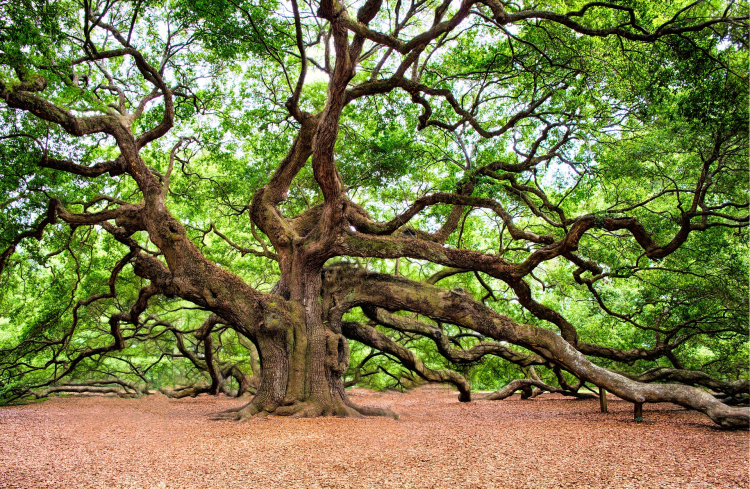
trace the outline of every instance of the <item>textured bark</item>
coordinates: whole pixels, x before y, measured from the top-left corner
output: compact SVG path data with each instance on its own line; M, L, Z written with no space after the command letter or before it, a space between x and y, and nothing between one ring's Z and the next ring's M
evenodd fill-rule
M544 391L561 394L567 396L583 399L593 398L597 396L592 394L580 393L551 386L539 380L531 379L517 379L509 383L500 390L482 397L481 400L501 400L509 397L519 390L522 390L522 399L526 399L532 396L532 386Z
M177 387L170 389L163 388L158 391L170 398L177 399L181 399L186 397L190 397L194 398L201 394L209 393L212 384L204 383L192 384L187 386Z
M52 386L40 391L34 392L34 397L39 398L46 397L53 393L70 393L85 394L89 393L98 394L116 394L121 397L139 397L143 395L147 395L148 391L145 387L141 388L130 382L119 379L111 379L102 380L93 380L84 382L68 383Z
M415 372L422 378L431 382L448 383L453 384L459 391L459 401L468 403L471 399L471 389L467 380L460 374L451 370L434 370L426 367L421 359L414 353L375 329L361 324L350 322L343 322L343 331L346 336L376 349L393 355L399 359L404 366Z
M644 372L639 375L628 374L622 373L627 377L640 382L670 381L674 382L678 382L689 385L697 385L706 387L716 392L720 392L730 396L741 394L747 394L750 390L750 381L746 380L739 380L731 382L721 381L715 379L705 373L700 371L662 367L657 367Z
M479 94L470 110L450 89L419 83L420 58L431 42L445 38L475 11L492 28L530 20L556 24L583 35L653 42L666 35L686 33L736 19L724 18L698 23L677 17L650 33L638 24L633 9L595 2L568 14L512 8L509 14L501 2L462 0L448 13L449 1L435 9L432 26L408 40L399 39L401 27L415 23L416 4L393 34L378 33L368 26L384 6L381 0L366 0L354 19L340 1L321 0L316 16L327 22L326 51L334 57L325 61L329 77L325 106L317 115L302 111L299 103L308 62L298 3L292 4L301 68L299 77L286 106L299 131L265 187L256 190L248 209L254 237L258 228L270 241L274 251L257 254L278 261L280 279L270 294L261 292L205 256L168 209L169 179L179 142L170 155L169 171L162 177L149 167L140 152L147 144L167 134L175 122L174 96L164 75L169 53L165 52L163 66L154 66L115 28L84 5L84 22L120 44L115 50L83 49L85 56L74 64L128 57L151 91L134 111L128 112L122 99L95 116L85 116L44 99L48 79L19 66L17 83L0 80L0 97L10 108L23 110L78 137L96 134L112 137L121 153L116 158L89 167L44 155L38 166L84 177L129 175L143 197L137 205L116 201L119 206L97 213L71 213L59 199L50 199L48 213L0 254L0 270L23 238L40 238L46 227L59 219L74 227L99 225L131 250L116 268L134 261L135 275L150 281L129 312L110 315L112 343L83 352L65 365L64 376L84 359L126 347L120 322L137 325L152 296L179 297L211 313L196 337L203 342L204 360L189 350L173 328L181 354L211 377L211 382L170 391L173 396L221 392L229 375L238 381L238 395L255 389L254 399L236 414L240 418L272 414L296 416L386 414L390 411L357 407L348 400L342 377L349 363L349 337L393 356L425 380L455 384L463 401L470 401L470 384L455 371L428 368L415 353L368 324L342 322L345 313L359 306L374 324L431 339L444 358L463 365L493 354L521 366L543 365L554 370L561 388L546 385L537 378L515 381L494 396L501 399L520 388L528 398L535 388L575 395L584 381L592 383L636 404L670 401L704 412L724 427L748 427L750 410L726 406L704 390L685 385L653 383L666 380L707 387L735 397L748 389L747 381L719 382L702 373L676 369L656 369L633 378L594 365L585 354L629 363L666 357L679 366L673 351L677 343L624 351L579 342L576 328L559 312L535 300L527 279L543 262L564 258L578 267L574 279L591 287L594 279L583 278L584 271L602 276L603 268L575 255L582 237L598 229L630 236L651 260L666 257L683 245L692 231L709 229L708 215L731 221L728 227L743 227L749 219L705 210L710 166L719 162L718 151L706 158L689 207L679 208L679 229L670 241L660 246L636 218L585 214L571 219L538 188L518 180L522 174L551 159L575 136L569 129L539 155L536 150L558 123L550 123L519 163L494 162L477 169L467 160L467 172L454 193L439 192L418 197L404 212L385 223L374 222L363 207L351 201L336 164L336 145L346 104L361 97L403 89L422 110L417 128L435 127L454 132L461 124L487 139L506 134L553 99L556 87L542 88L492 129L480 123ZM492 210L512 239L530 244L524 259L516 263L501 248L498 254L462 249L445 245L469 207ZM447 290L434 286L439 279L470 270L494 299L480 272L506 283L521 306L537 319L555 325L560 333L516 322L489 309L459 289ZM427 284L371 273L346 265L323 267L329 259L341 256L372 258L415 258L451 268L436 274ZM261 370L248 377L238 366L215 361L211 330L219 322L233 328L256 348ZM495 179L527 206L531 214L549 224L544 234L536 234L537 225L521 225L501 201L471 196L480 178ZM281 207L295 178L308 162L324 201L295 216L285 216ZM354 84L358 61L379 51L362 52L367 40L404 55L385 80L377 78L383 59L369 81ZM454 348L439 327L395 313L403 310L474 331L481 341L469 349ZM589 28L575 21L593 6L629 13L631 21L615 27ZM435 205L452 205L451 211L435 233L407 225L421 211ZM140 134L132 133L146 104L161 98L163 114L157 123ZM439 121L428 99L440 100L458 123ZM160 252L152 255L132 236L143 231ZM76 306L115 296L115 272L108 292ZM212 224L210 230L243 253L250 249L235 245ZM566 384L563 369L580 379L574 387ZM528 349L531 353L520 353L500 341ZM109 389L98 386L69 386L78 389Z
M333 296L331 300L337 304L338 310L344 310L364 304L373 305L394 310L402 309L416 312L430 318L466 327L499 341L505 341L527 348L573 374L580 379L602 387L620 397L634 403L657 402L671 402L703 412L723 427L747 428L750 420L750 409L727 406L706 391L691 386L675 384L648 384L635 381L617 373L595 365L563 338L552 331L536 326L518 323L463 295L423 283L415 282L402 278L368 272L351 267L330 277L334 279L327 284L327 293Z
M92 394L115 394L121 397L139 397L138 393L131 392L115 387L82 386L72 385L62 385L48 388L34 395L38 398L48 397L50 394L57 393Z

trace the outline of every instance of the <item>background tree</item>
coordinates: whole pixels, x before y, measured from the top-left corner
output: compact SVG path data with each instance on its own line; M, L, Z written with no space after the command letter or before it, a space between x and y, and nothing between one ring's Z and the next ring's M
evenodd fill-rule
M747 427L750 410L728 405L747 400L747 354L747 5L733 2L655 3L447 1L282 4L266 1L106 2L26 2L2 5L0 100L4 100L1 158L3 325L0 383L6 401L48 394L50 389L103 390L114 377L133 396L162 379L165 358L180 357L211 381L168 391L172 395L225 391L256 392L239 417L269 414L305 416L393 414L352 404L344 391L346 371L358 381L376 370L402 383L408 378L393 371L397 363L427 381L453 383L467 402L472 387L498 363L517 365L528 379L504 390L540 388L580 396L584 387L595 385L636 404L671 401L704 412L722 426Z

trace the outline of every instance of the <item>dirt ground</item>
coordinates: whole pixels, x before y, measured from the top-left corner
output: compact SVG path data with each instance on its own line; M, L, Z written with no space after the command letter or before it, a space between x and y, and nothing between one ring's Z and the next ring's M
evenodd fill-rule
M210 414L242 404L237 399L203 396L195 399L170 400L160 395L137 400L106 398L56 398L41 404L0 408L0 488L490 488L749 488L748 433L719 430L704 415L666 404L644 406L644 423L632 422L632 403L609 400L610 414L598 413L598 400L565 400L552 394L531 400L482 401L458 404L456 393L430 386L406 393L353 390L352 397L357 403L392 408L401 419L296 419L274 418L243 423L209 420Z

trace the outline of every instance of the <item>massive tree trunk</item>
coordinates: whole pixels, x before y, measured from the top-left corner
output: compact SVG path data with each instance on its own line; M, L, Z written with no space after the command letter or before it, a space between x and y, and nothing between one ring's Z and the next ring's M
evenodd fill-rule
M349 342L342 334L340 324L326 321L321 299L322 267L309 264L303 251L294 256L276 288L288 293L293 313L285 316L272 312L267 313L255 336L262 368L261 381L254 399L237 413L239 419L270 414L303 417L326 415L346 416L377 415L395 416L390 410L356 406L347 398L342 377L349 364Z
M161 65L153 65L130 43L136 14L127 35L106 20L121 21L84 5L82 15L91 29L70 39L86 39L79 62L37 65L32 71L0 60L8 74L15 71L19 80L0 83L0 97L9 108L21 109L78 137L93 135L111 137L120 153L115 159L90 166L48 156L46 146L38 167L90 178L128 174L141 192L137 205L110 195L103 211L89 212L90 201L79 214L67 209L60 198L50 198L48 214L39 220L35 230L21 233L0 256L0 268L22 238L41 237L44 227L60 218L73 227L99 225L130 250L111 271L109 291L78 302L74 309L116 296L117 274L134 259L134 274L149 281L128 313L122 310L110 316L112 343L83 351L55 374L54 382L72 371L84 359L126 348L126 340L139 340L135 333L125 338L120 322L143 326L139 319L152 296L178 297L211 314L198 335L204 342L212 384L201 388L216 393L226 373L217 370L211 359L211 327L217 320L227 324L256 344L262 368L256 396L237 414L241 418L271 414L296 416L386 414L391 411L357 407L348 400L342 378L349 361L348 337L394 357L426 380L455 384L463 401L470 400L470 383L457 371L430 369L415 353L371 325L342 321L346 311L359 307L374 324L431 338L446 359L465 364L492 353L516 364L539 365L565 370L640 406L643 402L674 402L703 412L725 427L748 427L750 409L729 408L706 391L683 385L642 383L665 379L720 388L729 396L746 387L680 371L657 372L632 379L594 364L585 355L629 363L666 357L677 367L673 351L684 339L665 342L657 335L655 347L621 350L580 342L574 324L537 298L528 281L542 264L558 260L577 267L572 274L577 284L586 285L605 313L634 324L629 317L609 310L592 285L615 274L611 263L587 259L581 241L587 235L634 240L641 249L632 268L638 269L642 257L659 261L682 247L692 233L719 226L744 230L748 221L745 198L711 207L711 201L725 202L725 195L708 191L731 184L715 180L728 165L727 154L743 162L747 135L727 136L718 130L696 154L701 161L691 190L677 190L693 195L690 206L677 205L679 229L662 245L632 211L687 184L679 183L628 207L575 215L579 206L561 206L536 183L537 166L557 159L575 169L565 153L576 148L568 142L590 138L592 128L567 107L557 107L557 100L585 70L541 76L535 67L531 77L514 79L515 65L508 65L507 87L492 94L496 66L489 67L480 89L466 92L478 73L452 83L420 81L421 72L435 72L427 61L445 45L462 22L480 11L487 30L544 21L582 35L645 42L739 20L726 17L678 26L688 7L652 32L636 24L633 10L630 24L596 29L575 22L588 8L566 14L518 8L501 2L465 0L449 10L448 1L427 16L428 2L411 9L402 20L368 27L385 5L379 0L365 1L354 18L340 2L321 0L317 11L318 41L325 36L325 70L329 77L325 105L316 115L304 111L300 102L307 68L307 39L297 1L292 2L300 73L294 88L284 67L290 95L284 105L299 132L265 187L256 190L249 206L232 207L231 216L248 211L252 232L265 251L257 254L278 262L280 280L270 293L258 290L202 252L197 239L169 209L170 177L183 138L173 147L165 174L149 166L140 153L145 146L167 135L175 123L175 95L185 99L187 90L171 88L164 70L183 45L167 46ZM467 160L453 193L413 188L407 209L380 223L349 197L335 160L341 118L347 103L403 90L422 112L415 120L417 129L439 128L460 142L465 130L484 140L508 137L527 123L520 146L508 161L496 160L495 149L480 157L462 149ZM119 91L118 103L100 98L100 114L89 115L88 103L56 105L51 100L67 100L52 86L64 79L60 66L69 66L70 93L84 90L74 66L84 63L97 67L126 57L150 87L134 105L123 94L142 92L142 86L116 87L121 82L103 70L95 91ZM519 305L536 319L535 325L518 322L478 302L461 288L447 290L434 285L437 279L470 270L491 297L494 293L478 274L485 274L511 289ZM447 267L429 284L370 273L347 265L325 268L327 260L338 257L413 259ZM456 242L447 243L469 208L490 210L502 224L496 249L462 247L463 223ZM285 215L283 203L300 171L309 164L322 202L296 215ZM468 349L454 348L434 324L394 314L400 310L475 332L482 340ZM453 206L438 229L423 230L409 222L425 209L438 205ZM155 99L161 99L163 110L159 123L136 135L136 122ZM422 25L430 17L429 29L404 41L403 27ZM244 254L246 250L222 235L211 221L210 230ZM505 346L506 342L533 352L528 356ZM357 64L369 59L363 73L356 78ZM515 101L500 110L492 100ZM410 116L405 112L391 120L402 124ZM497 139L491 146L505 147L510 140ZM495 197L483 181L503 191ZM505 247L502 235L520 243ZM49 72L53 84L33 71ZM635 325L645 331L661 329L648 325ZM539 325L553 324L560 334ZM521 93L533 81L534 91ZM688 321L674 330L693 327ZM526 211L514 211L521 201Z

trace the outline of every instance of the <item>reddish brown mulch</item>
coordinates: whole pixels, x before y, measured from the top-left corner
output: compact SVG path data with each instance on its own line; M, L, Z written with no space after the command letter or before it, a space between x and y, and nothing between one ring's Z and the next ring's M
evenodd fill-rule
M428 386L409 393L376 393L356 389L351 396L358 403L392 408L401 419L269 419L241 423L208 420L212 413L240 405L240 400L204 396L186 400L169 400L159 395L137 400L102 398L62 398L35 405L0 408L0 487L5 488L121 488L561 488L748 488L748 433L718 430L706 416L671 405L644 405L645 423L632 423L632 404L610 400L610 414L598 413L598 400L576 401L548 395L535 399L458 403L456 393Z

